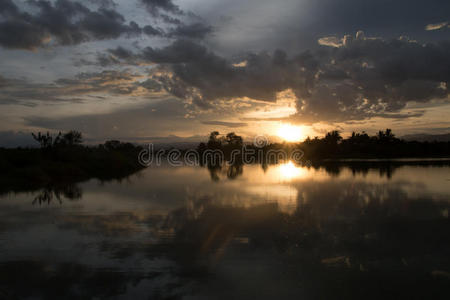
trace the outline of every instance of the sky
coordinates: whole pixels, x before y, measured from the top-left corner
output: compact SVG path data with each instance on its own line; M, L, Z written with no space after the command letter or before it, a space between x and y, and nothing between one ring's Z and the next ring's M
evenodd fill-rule
M290 127L301 132L297 137L320 136L329 130L339 129L344 136L354 131L374 132L391 127L397 135L420 133L438 134L450 132L450 105L448 88L450 77L450 0L340 0L58 0L0 0L0 146L24 146L32 143L30 132L80 130L88 143L98 143L112 138L134 142L196 142L205 139L209 132L216 130L222 133L235 132L248 140L261 135L276 139L285 136L279 131Z

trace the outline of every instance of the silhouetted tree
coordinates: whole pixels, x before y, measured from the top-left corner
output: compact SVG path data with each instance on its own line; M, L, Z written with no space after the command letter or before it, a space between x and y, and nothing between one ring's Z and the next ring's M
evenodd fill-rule
M222 140L219 137L220 133L218 131L214 131L210 133L209 139L207 145L208 148L211 149L217 149L221 148L222 144Z
M336 145L342 140L342 137L339 132L340 131L334 131L328 132L325 137L324 140L327 144Z
M391 129L387 129L383 132L384 131L379 131L377 136L378 140L382 143L389 143L395 141L395 135L393 134Z
M354 145L359 144L364 144L369 142L370 140L370 138L368 134L364 131L361 133L352 132L352 135L347 140L349 143Z
M83 140L82 137L82 133L78 131L72 130L63 135L61 140L60 141L61 144L69 146L79 145L82 144Z
M40 132L37 134L32 133L33 138L39 143L41 148L46 149L59 146L70 146L81 145L83 141L82 137L82 133L74 130L72 130L64 134L60 132L54 138L48 131L45 135Z
M50 148L56 145L60 142L61 136L61 131L54 139L53 137L48 131L45 135L40 133L39 131L37 135L33 133L32 134L33 138L39 143L41 148L44 149Z
M237 135L233 132L226 134L226 140L229 146L235 146L242 147L243 143L243 141L242 137Z
M205 143L201 142L197 147L197 151L200 153L202 153L207 149L207 145Z
M263 148L255 149L264 151L275 150L285 150L288 152L294 149L298 149L302 150L306 159L343 158L374 158L417 157L448 157L450 150L450 142L421 142L413 141L409 142L396 138L391 129L387 129L383 131L379 131L376 135L370 136L365 132L353 132L350 137L343 139L339 131L336 130L328 132L323 138L315 137L307 137L304 142L295 145L287 143L275 143L267 145ZM225 156L229 158L233 150L243 147L243 141L241 137L232 132L227 134L222 138L217 130L210 133L208 144L203 143L199 145L197 149L201 150L210 149L220 149L224 152Z
M117 140L108 140L110 141L106 141L104 144L105 149L110 150L115 150L120 148L121 142Z

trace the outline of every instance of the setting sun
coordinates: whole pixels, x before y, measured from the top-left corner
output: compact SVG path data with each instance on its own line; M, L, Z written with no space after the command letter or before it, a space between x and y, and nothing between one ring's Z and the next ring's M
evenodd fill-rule
M284 140L290 142L299 142L302 136L301 127L288 124L282 124L278 130L277 135Z

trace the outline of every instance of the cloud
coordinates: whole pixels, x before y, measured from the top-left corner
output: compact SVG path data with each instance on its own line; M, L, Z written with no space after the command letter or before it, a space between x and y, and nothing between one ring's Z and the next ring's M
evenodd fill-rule
M50 39L50 35L46 31L41 28L37 27L33 24L25 22L19 21L5 21L0 23L0 45L7 48L15 48L33 50L47 43Z
M367 119L372 117L395 118L414 118L424 113L400 114L409 102L417 102L427 104L436 99L448 100L448 92L450 60L447 54L450 50L450 43L446 42L422 44L404 37L389 40L368 37L360 30L355 36L347 35L341 38L324 39L321 47L317 50L306 51L290 56L282 50L277 50L271 53L266 52L241 54L236 60L220 56L205 46L192 40L180 39L163 48L148 47L137 52L121 47L109 50L98 59L102 66L117 64L132 65L155 64L149 71L149 80L117 87L109 86L111 93L133 94L140 89L146 93L164 90L173 95L184 100L191 110L214 112L223 109L225 101L234 102L238 99L251 99L275 103L279 93L290 89L296 101L297 112L289 120L310 123L321 121L336 122ZM77 78L78 84L92 84L81 81ZM244 60L246 64L238 64Z
M343 46L343 40L333 36L329 36L331 37L323 37L318 40L318 43L321 45L327 46L334 47L338 48Z
M159 16L165 23L178 25L182 24L181 20L177 18L164 14L160 14Z
M137 66L148 65L149 63L145 61L140 54L136 53L129 49L120 46L107 50L103 52L97 52L94 60L85 59L85 58L74 59L74 66L98 66L105 67L121 65L125 66Z
M88 39L92 37L92 38L100 40L105 39L112 39L117 38L123 34L136 35L141 33L141 28L134 22L130 22L127 26L125 23L125 18L121 15L113 10L105 9L100 9L95 12L90 12L85 15L84 19L78 22L79 30L82 32L86 32Z
M146 7L149 12L154 15L158 15L161 11L164 11L176 14L181 14L183 13L181 9L170 0L140 0Z
M83 132L88 139L102 140L121 137L126 137L130 140L141 140L149 137L168 136L174 134L184 135L183 128L190 132L197 126L199 126L197 121L184 118L186 111L183 102L177 99L169 98L132 108L124 109L107 113L83 115L83 114L67 117L56 117L50 118L37 116L25 118L26 124L33 127L43 128L52 131L61 130L66 131L74 129ZM177 134L177 129L182 132Z
M200 123L207 125L211 125L222 126L232 128L236 128L243 127L248 125L247 123L237 122L233 122L215 121L203 121Z
M353 36L349 35L345 35L343 38L339 38L334 36L324 37L319 38L318 40L318 44L324 46L339 48L345 46L349 46L349 45L353 40ZM363 40L367 39L364 32L362 31L358 31L355 36L356 40ZM377 39L375 38L368 38L371 39Z
M444 37L445 31L432 34L423 30L426 24L443 21L450 20L450 1L444 0L398 0L389 2L376 0L347 0L343 1L329 0L283 0L281 6L272 0L230 0L226 1L218 0L201 0L205 5L196 5L194 10L209 23L213 25L215 29L211 44L217 52L230 55L242 50L263 51L272 51L280 47L290 54L310 49L314 49L319 38L327 36L340 36L362 30L371 35L382 36L389 39L404 35L412 36L423 41L434 41Z
M109 6L102 5L98 10L93 11L80 3L67 0L58 0L52 4L51 2L39 0L31 0L26 2L37 10L37 14L31 14L21 10L10 0L6 0L0 7L0 14L3 18L0 22L0 45L6 48L32 50L52 42L59 45L73 45L92 40L114 39L123 35L130 36L141 34L143 29L135 22L126 22L125 17L120 14ZM148 34L149 31L148 27L144 32Z
M216 99L242 97L268 101L276 101L276 93L289 87L289 82L297 80L298 76L287 78L286 76L294 75L297 71L294 66L287 64L286 55L283 51L276 51L273 56L264 53L260 54L249 54L246 58L248 64L244 67L235 67L232 62L215 54L203 46L188 40L177 40L171 45L161 49L145 48L142 56L149 61L163 65L155 73L164 75L157 75L154 79L159 80L166 89L178 97L189 98L193 99L207 107L206 103Z
M117 7L117 4L113 1L115 0L89 0L89 2L97 4L99 7L104 8L113 8Z
M153 15L152 21L162 21L164 29L151 24L140 25L133 21L128 22L125 16L116 11L116 7L111 1L96 1L98 8L93 10L80 2L67 0L57 0L53 2L41 0L30 0L25 3L32 8L27 10L15 4L10 0L4 0L0 6L0 46L10 49L20 49L33 50L50 45L77 45L88 41L118 39L120 37L135 37L143 34L152 37L203 39L212 32L212 27L198 21L186 24L181 20L167 14L159 14L163 11L178 15L185 15L180 9L170 1L164 0L141 0ZM193 18L190 13L185 19Z
M154 27L150 25L147 25L142 28L143 33L144 33L149 36L163 36L164 34L164 32L160 29Z
M178 6L174 4L172 0L140 0L144 5L153 17L157 18L169 25L178 25L173 28L169 27L168 32L164 34L165 37L172 38L182 38L203 39L213 31L213 27L204 23L203 19L192 12L185 12ZM161 34L162 30L149 28L147 31L149 35L156 34ZM195 22L186 23L189 19Z
M423 116L425 113L425 111L423 110L421 111L414 112L408 113L391 113L379 114L378 117L384 118L395 119L399 120L402 119L415 118Z
M210 109L215 102L225 99L248 98L274 102L278 93L290 88L297 98L297 118L304 122L327 121L332 122L363 119L378 116L387 116L402 109L411 101L427 103L436 98L446 99L448 95L450 60L448 54L450 50L450 42L423 44L404 38L389 40L367 37L360 31L353 37L349 35L334 41L341 41L338 47L324 47L315 51L306 51L289 58L285 52L278 50L271 54L263 52L255 54L251 53L239 58L248 62L245 66L234 67L235 62L219 56L202 45L186 40L179 40L162 49L146 48L142 54L143 59L160 64L153 77L169 92L178 97L188 99L202 109Z
M17 6L11 1L13 0L2 0L4 1L0 2L0 12L2 15L13 16L18 15L19 13Z
M442 28L447 27L448 23L449 22L440 22L442 23L428 24L425 28L425 30L430 31L442 29Z
M139 81L143 76L139 74L136 74L125 71L117 71L109 70L107 71L88 73L81 73L72 79L61 79L54 81L58 88L70 94L80 94L100 92L107 92L110 94L131 94L137 90L139 86Z
M106 95L139 96L149 96L160 91L161 87L158 83L146 78L142 75L124 71L105 70L101 72L87 73L81 73L73 78L65 78L59 79L50 84L42 84L30 82L22 79L8 79L0 76L0 104L16 104L28 106L34 106L38 102L54 102L58 103L65 102L83 102L89 100L83 96L89 95L93 96L101 94Z
M449 41L436 42L445 31L429 33L423 30L426 24L448 20L449 1L432 0L433 6L426 2L399 0L392 4L389 10L374 0L364 1L350 0L339 3L333 0L302 1L286 0L279 6L268 0L231 1L227 2L211 0L208 4L191 6L201 11L204 19L192 17L188 12L189 3L179 7L171 0L140 0L141 10L135 14L136 7L115 6L110 0L84 1L55 0L49 1L32 0L27 2L5 0L0 2L0 45L10 49L29 49L57 45L73 46L88 41L107 40L141 35L140 45L118 41L104 41L100 43L89 43L86 52L79 47L60 47L57 58L53 49L36 54L17 51L5 51L4 57L13 58L7 70L45 56L42 66L55 74L67 74L75 69L58 69L66 55L77 53L77 65L90 72L70 78L68 74L50 84L40 84L24 79L0 78L0 100L2 104L9 103L35 105L36 101L89 101L87 96L150 95L164 90L181 99L186 107L197 110L199 114L216 112L241 100L252 99L259 100L268 105L277 101L279 92L290 90L296 99L297 113L290 119L304 122L356 120L377 116L395 118L412 118L415 114L404 114L405 105L413 101L428 105L437 98L448 102ZM406 38L390 39L399 32L411 33L418 31L431 42L423 44ZM355 35L344 35L360 28L386 38L370 38L359 32ZM136 74L124 69L142 70L145 65L149 65L148 75ZM121 71L91 72L101 66ZM30 76L25 71L8 76ZM213 20L218 14L226 16L221 21ZM410 3L408 10L404 11L405 3ZM21 62L25 54L31 58ZM55 65L44 65L51 60ZM253 48L254 52L241 52ZM378 17L383 10L383 20Z
M414 117L418 115L391 115L392 112L397 112L405 107L407 103L413 101L426 103L436 98L448 98L447 86L450 79L450 74L444 69L450 67L450 60L444 53L450 50L449 42L423 45L405 38L387 41L379 38L367 38L360 34L354 39L346 37L342 46L329 52L324 57L316 56L319 65L314 82L307 94L299 97L298 106L298 118L307 121L321 120L336 121L362 119L376 116L387 117Z
M189 25L184 24L180 25L174 29L169 33L169 36L174 37L180 37L196 39L203 39L208 35L212 33L213 29L212 27L203 23L197 22L198 23L188 24Z

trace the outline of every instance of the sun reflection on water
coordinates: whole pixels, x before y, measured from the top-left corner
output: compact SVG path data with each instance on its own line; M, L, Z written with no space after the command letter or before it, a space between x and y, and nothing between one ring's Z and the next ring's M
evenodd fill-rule
M286 180L291 180L295 178L301 177L304 173L304 171L301 167L297 167L292 161L287 162L289 163L280 164L278 167L278 172L281 179Z

